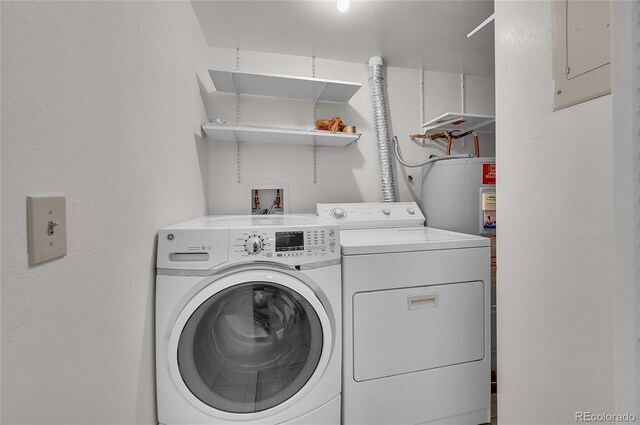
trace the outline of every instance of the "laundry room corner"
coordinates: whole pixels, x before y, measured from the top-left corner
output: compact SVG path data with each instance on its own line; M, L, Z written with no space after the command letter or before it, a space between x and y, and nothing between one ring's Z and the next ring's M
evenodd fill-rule
M594 423L637 423L640 411L640 0L0 0L0 423L8 425L546 425Z
M206 117L196 75L206 73L206 46L190 2L1 2L2 91L2 297L1 304L2 358L2 423L17 424L157 423L155 402L154 331L155 241L158 227L206 213L208 142L202 140L201 124ZM36 266L27 265L26 197L55 193L66 197L68 250L65 256Z
M362 134L357 142L341 149L320 146L315 149L316 160L314 165L314 148L307 146L212 142L210 149L209 214L245 214L245 186L252 183L286 182L290 185L291 213L312 213L316 203L329 201L372 202L380 199L378 154L371 110L367 65L361 63L247 50L209 47L210 68L229 69L266 74L293 75L359 82L364 85L348 103L318 102L314 111L314 102L291 99L212 92L207 97L207 119L256 126L311 127L314 123L314 114L317 119L339 116L347 123L353 123ZM463 101L470 113L494 115L493 78L485 76L465 75L467 85L461 94L461 74L414 68L387 66L385 70L390 119L394 134L409 135L426 120L421 116L421 72L424 80L425 117L434 117L453 110L461 110ZM421 190L420 169L409 170L394 166L394 176L400 200L419 201ZM413 143L405 136L401 139L402 149L408 157L427 158L431 154L443 154L445 145ZM480 142L483 157L494 154L494 135L484 132ZM473 143L455 146L460 153L473 152Z

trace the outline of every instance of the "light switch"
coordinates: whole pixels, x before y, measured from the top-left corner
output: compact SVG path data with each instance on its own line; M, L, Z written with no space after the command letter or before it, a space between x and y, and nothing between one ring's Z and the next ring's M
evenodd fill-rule
M67 254L66 214L66 201L64 196L38 197L29 197L27 199L28 248L29 254L29 265L32 266L53 259L61 257Z

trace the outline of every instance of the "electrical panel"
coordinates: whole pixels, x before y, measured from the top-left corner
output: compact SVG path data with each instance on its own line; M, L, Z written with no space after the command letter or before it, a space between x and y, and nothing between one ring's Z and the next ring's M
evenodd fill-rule
M607 94L611 93L611 2L607 0L586 1L582 0L565 0L554 2L553 66L555 84L554 103L554 111Z

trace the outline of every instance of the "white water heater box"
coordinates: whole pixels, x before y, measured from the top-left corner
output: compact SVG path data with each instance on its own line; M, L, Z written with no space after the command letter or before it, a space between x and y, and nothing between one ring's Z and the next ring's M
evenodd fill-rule
M427 226L469 234L490 235L495 234L496 226L496 198L495 194L496 172L495 157L467 158L438 161L422 168L422 209L425 216Z

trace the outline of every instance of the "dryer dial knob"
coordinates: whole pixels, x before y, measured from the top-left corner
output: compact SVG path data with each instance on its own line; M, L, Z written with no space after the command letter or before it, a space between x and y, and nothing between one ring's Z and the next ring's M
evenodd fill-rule
M336 220L341 220L345 218L346 216L346 211L343 209L339 207L335 207L337 208L333 208L330 212L330 215Z
M392 212L388 209L386 208L382 210L382 213L385 215L389 216L391 213Z
M250 254L255 255L261 252L263 248L263 241L258 237L250 237L245 241L245 245L246 251Z
M407 212L411 215L414 215L415 214L415 210L412 208L407 208Z

